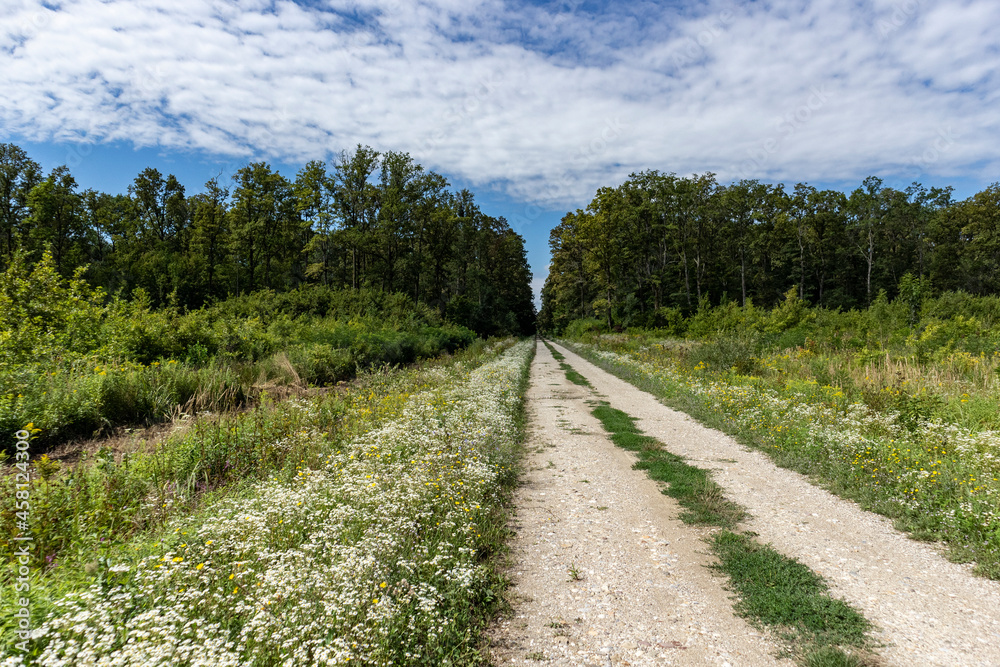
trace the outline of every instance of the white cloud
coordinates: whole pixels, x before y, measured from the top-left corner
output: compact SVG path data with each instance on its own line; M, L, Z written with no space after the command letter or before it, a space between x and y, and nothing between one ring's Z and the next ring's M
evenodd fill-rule
M513 197L559 205L583 205L597 187L647 167L682 173L713 170L724 180L746 176L790 180L856 179L868 174L995 177L999 118L992 107L1000 93L995 27L1000 24L1000 5L990 0L874 0L863 2L780 0L742 5L720 3L697 11L641 3L613 4L603 13L587 13L578 1L530 7L493 0L330 0L312 5L260 0L64 0L55 11L34 0L9 0L0 11L0 127L9 140L124 141L170 148L191 148L245 159L253 157L301 161L330 154L359 143L409 152L424 165L476 183L502 183Z

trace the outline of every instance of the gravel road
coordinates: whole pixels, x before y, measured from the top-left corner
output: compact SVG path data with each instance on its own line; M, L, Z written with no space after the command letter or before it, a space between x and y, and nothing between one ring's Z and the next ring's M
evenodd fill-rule
M779 551L800 561L828 580L833 594L853 604L878 627L874 636L885 645L878 651L889 665L955 667L1000 666L1000 583L973 576L969 567L948 562L933 546L912 541L893 528L890 521L814 486L803 475L776 467L764 454L748 450L720 432L705 427L561 347L570 365L587 378L605 401L639 419L637 426L695 465L715 470L715 477L728 498L746 507L753 517L742 524ZM537 570L545 564L565 563L534 524L542 514L536 508L541 492L558 494L548 501L548 508L570 507L574 487L584 496L574 466L588 466L590 479L615 501L598 501L605 505L628 501L633 504L604 525L581 509L562 521L576 521L575 532L584 526L606 537L609 550L635 529L675 533L666 549L678 553L677 569L688 558L674 545L682 531L666 527L674 513L647 483L648 495L639 491L639 482L625 469L628 460L605 451L599 437L578 437L553 427L551 411L562 409L563 419L592 433L601 430L584 411L582 391L569 395L561 382L557 391L552 357L540 345L529 401L534 402L535 438L556 445L549 456L565 476L557 481L557 471L534 471L522 496L527 504L521 518L525 526L518 544L525 556L520 580L530 584L528 596L545 598ZM536 602L519 611L533 628L536 616L550 612ZM611 572L617 567L649 572L634 561L609 559L603 569ZM689 580L677 570L668 580L683 587ZM757 664L748 656L730 659L734 665ZM638 582L634 594L646 596L651 585ZM558 576L551 580L552 592L566 590ZM557 528L548 541L565 539ZM758 639L752 643L766 652L765 643ZM697 557L698 544L690 543L690 552ZM703 620L699 614L691 615L691 624ZM594 524L580 523L584 516ZM735 656L735 647L724 648ZM723 612L713 611L716 620Z
M614 446L590 411L595 397L589 389L570 384L546 347L540 344L532 367L528 401L530 419L528 471L518 492L513 576L513 614L492 629L494 661L499 665L716 665L733 667L794 664L774 657L780 647L733 614L730 593L723 588L724 580L704 566L714 562L702 540L706 530L685 525L677 519L681 508L641 471L632 470L633 455ZM630 397L622 396L621 403L630 409Z

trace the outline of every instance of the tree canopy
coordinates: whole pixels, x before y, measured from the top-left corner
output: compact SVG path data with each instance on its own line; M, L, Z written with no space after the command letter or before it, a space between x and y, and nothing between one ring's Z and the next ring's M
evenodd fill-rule
M533 332L535 320L524 241L505 220L484 214L469 191L452 192L445 177L425 169L404 152L380 152L364 145L342 153L330 164L312 160L291 181L263 161L241 167L228 183L210 179L202 192L190 195L176 177L145 168L122 195L79 189L67 166L59 166L44 176L39 165L15 144L0 144L0 271L13 263L16 252L35 262L48 250L58 272L65 277L83 275L93 286L128 296L140 287L154 302L192 308L265 288L280 292L311 283L346 289L368 289L404 293L415 302L431 305L447 318L485 335Z
M729 301L769 306L780 303L791 288L800 299L828 308L866 307L884 290L891 299L913 281L938 291L959 290L978 295L1000 293L1000 185L996 184L964 201L954 201L952 188L927 188L917 183L902 191L888 187L879 179L871 176L849 194L798 183L791 190L750 179L721 185L712 173L685 177L653 171L632 174L621 186L600 188L586 209L568 213L549 235L553 263L542 293L541 327L558 330L574 319L597 316L608 326L661 326L674 317L691 314L703 303L714 305Z

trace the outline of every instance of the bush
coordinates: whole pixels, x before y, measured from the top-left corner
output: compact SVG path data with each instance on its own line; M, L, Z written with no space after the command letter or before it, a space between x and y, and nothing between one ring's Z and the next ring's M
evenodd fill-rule
M563 335L572 340L583 340L606 332L607 328L604 322L595 318L585 318L573 320L569 323L566 328Z
M720 336L712 341L706 342L694 348L687 356L687 363L693 367L699 367L706 368L712 371L723 372L733 370L742 375L752 375L761 373L762 367L759 357L762 347L760 336L749 332L744 332L739 334L728 334Z
M82 277L84 268L75 272L67 282L58 275L51 253L47 252L29 273L25 255L19 251L13 256L10 266L0 276L0 371L12 366L48 358L75 359L97 349L102 345L101 324L106 311L104 293L99 289L91 289Z
M750 300L744 308L733 302L727 302L715 307L710 306L707 300L703 300L697 312L689 318L686 324L686 335L692 337L703 338L729 332L738 332L748 330L761 330L767 313L753 305Z
M654 312L650 319L650 327L662 331L665 336L683 336L687 329L687 323L680 308L672 307L661 307Z
M353 356L349 350L320 343L307 343L289 349L287 359L302 381L318 385L332 384L353 377L357 365Z

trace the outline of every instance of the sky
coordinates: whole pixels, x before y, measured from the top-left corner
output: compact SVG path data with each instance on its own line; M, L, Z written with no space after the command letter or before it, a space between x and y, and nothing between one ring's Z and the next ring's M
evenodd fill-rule
M193 195L212 175L227 177L249 161L266 160L290 178L310 159L328 159L359 144L409 153L415 161L474 191L486 214L506 217L525 239L538 293L547 272L549 231L567 211L585 207L599 187L619 185L630 173L652 169L680 174L714 172L722 183L747 178L851 190L871 174L893 187L952 185L963 198L999 180L1000 4L994 0L762 0L753 2L476 0L4 0L0 5L0 141L18 144L47 169L67 163L81 187L121 193L145 166L176 175Z

